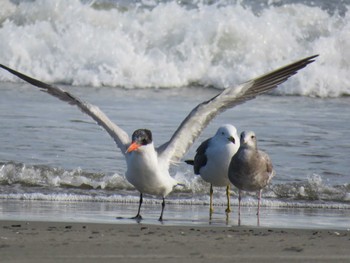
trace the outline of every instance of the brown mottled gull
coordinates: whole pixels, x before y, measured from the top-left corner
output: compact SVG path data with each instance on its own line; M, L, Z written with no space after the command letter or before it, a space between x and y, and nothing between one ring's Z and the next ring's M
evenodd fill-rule
M257 148L257 141L255 133L251 131L247 132L245 131L241 133L240 143L240 147L236 154L232 157L229 169L228 176L232 184L239 189L239 213L240 215L241 199L241 191L258 191L258 207L257 214L259 217L260 209L261 190L267 186L275 174L270 157L264 152Z

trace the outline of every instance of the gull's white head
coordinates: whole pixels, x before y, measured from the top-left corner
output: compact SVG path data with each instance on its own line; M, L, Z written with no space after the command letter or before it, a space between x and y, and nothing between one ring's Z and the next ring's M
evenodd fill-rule
M239 142L240 144L239 138L237 133L237 129L232 125L228 124L225 124L218 129L214 137L219 140L226 142L228 141L231 142L239 147Z
M240 139L240 143L242 147L244 146L248 147L257 148L257 141L255 133L252 131L243 131L241 134Z

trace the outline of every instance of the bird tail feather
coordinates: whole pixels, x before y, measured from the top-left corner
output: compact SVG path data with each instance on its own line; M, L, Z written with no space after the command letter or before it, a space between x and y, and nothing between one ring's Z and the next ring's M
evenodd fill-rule
M194 160L185 160L185 164L186 163L190 165L194 165Z

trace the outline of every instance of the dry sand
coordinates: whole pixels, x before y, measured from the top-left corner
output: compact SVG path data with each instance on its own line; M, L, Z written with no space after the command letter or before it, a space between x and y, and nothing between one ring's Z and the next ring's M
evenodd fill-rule
M163 262L277 262L283 260L283 262L350 262L350 231L342 230L314 230L235 227L198 227L131 224L107 224L75 223L0 221L0 262L7 262Z

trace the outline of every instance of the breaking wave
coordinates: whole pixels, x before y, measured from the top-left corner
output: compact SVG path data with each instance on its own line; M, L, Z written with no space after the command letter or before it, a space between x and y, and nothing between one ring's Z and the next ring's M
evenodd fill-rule
M106 175L86 172L79 169L69 171L61 169L42 166L28 166L23 164L7 163L0 166L0 199L35 200L58 201L90 201L103 202L138 203L139 193L126 180L124 176L117 174ZM281 183L272 184L263 191L262 205L270 207L322 208L350 209L350 185L327 185L320 176L315 175L308 178L305 182ZM179 172L175 176L177 180L183 182L186 186L177 188L168 198L167 203L187 205L209 204L208 185L200 177ZM222 206L226 205L225 189L216 188L214 194L215 205ZM257 201L255 194L245 192L243 200L243 206L257 206ZM237 203L237 191L233 188L231 192L233 204ZM158 203L162 200L157 198L146 198L145 203Z
M73 0L51 1L40 0L32 1L15 1L3 0L0 15L0 45L0 62L47 82L85 86L117 86L127 88L175 88L192 85L211 86L221 89L247 80L269 70L309 55L320 54L318 61L293 78L274 93L282 95L296 95L322 97L350 96L350 81L348 77L348 70L350 66L350 15L348 11L349 4L345 1L333 6L329 1L288 1L284 4L277 1L233 1L85 1ZM2 71L0 71L0 81L17 81L19 80Z

